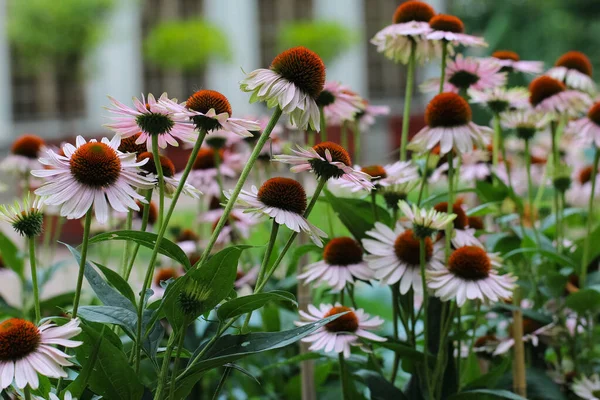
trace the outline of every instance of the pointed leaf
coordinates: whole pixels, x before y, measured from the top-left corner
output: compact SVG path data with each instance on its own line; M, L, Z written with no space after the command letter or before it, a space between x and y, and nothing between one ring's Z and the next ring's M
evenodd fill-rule
M4 233L0 232L0 254L4 262L16 273L22 278L24 275L24 260L25 254L18 249L17 247Z
M519 400L527 400L527 399L516 394L506 390L492 389L476 389L474 390L466 391L458 393L447 398L447 400L467 400L472 399L477 400L481 399L482 395L492 396L492 398L500 399Z
M290 292L276 290L271 292L259 293L236 298L225 303L220 306L217 311L218 318L224 321L228 319L237 317L260 308L270 301L287 301L297 306L295 298Z
M369 388L372 400L386 400L391 399L404 400L408 400L404 393L387 380L381 375L374 371L362 369L353 373L357 377Z

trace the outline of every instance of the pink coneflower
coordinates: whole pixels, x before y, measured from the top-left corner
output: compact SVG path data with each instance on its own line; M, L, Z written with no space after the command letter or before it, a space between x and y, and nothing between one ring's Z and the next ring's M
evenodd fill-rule
M549 331L553 329L556 325L556 323L544 324L529 318L523 318L523 342L529 342L535 347L537 347L539 343L539 338L544 335L550 333ZM512 336L501 341L493 352L493 355L505 354L513 346L515 341ZM511 327L508 329L512 331Z
M362 98L348 87L338 82L326 82L324 86L323 90L317 99L317 104L322 107L325 114L326 120L328 125L340 125L345 122L354 120L355 116L364 109L364 103Z
M597 147L600 147L600 102L596 102L589 110L586 117L570 122L567 128L567 133L571 134L578 138L583 144L588 145L592 144Z
M583 91L589 93L596 93L596 85L592 77L593 67L588 57L583 53L576 51L571 51L562 55L557 61L554 67L547 71L546 75L550 76L566 84L567 88Z
M250 73L240 83L241 90L252 93L250 102L264 101L269 108L277 106L290 117L290 122L299 129L304 130L309 127L316 131L320 131L320 114L316 100L323 89L325 81L325 65L317 54L304 47L295 47L280 53L273 61L269 69L258 69Z
M328 304L321 304L318 308L312 305L308 305L307 312L300 310L300 315L304 321L296 321L295 324L301 326L309 324L337 314L346 313L318 329L312 334L302 339L302 342L313 344L309 347L309 351L314 351L323 350L328 353L342 353L345 358L350 357L351 351L351 346L359 346L365 351L370 351L361 345L360 338L362 338L373 341L383 342L387 340L368 331L378 329L383 325L384 321L378 316L372 317L361 309L356 310L350 307L346 307L336 302L335 306Z
M412 0L401 4L396 10L393 17L393 24L386 27L380 31L371 39L371 43L377 47L377 51L384 54L387 58L403 64L407 64L409 60L413 45L415 46L415 59L421 63L427 61L435 56L435 48L428 44L425 35L431 31L429 21L434 17L435 13L434 9L429 5L421 1Z
M217 239L217 244L228 244L238 239L246 239L250 237L250 228L257 223L259 220L252 215L235 209L230 212L229 218L219 235ZM199 219L199 221L210 223L214 228L223 214L224 209L219 204L219 200L214 196L210 203L210 210L204 213ZM215 203L219 207L212 207Z
M219 197L221 195L219 186L217 182L217 175L220 171L221 176L231 178L236 177L236 172L235 168L240 161L240 154L235 154L228 150L217 150L210 148L201 148L193 165L187 180L193 187L197 188L205 194ZM218 152L219 162L219 169L217 172L217 165L215 157L215 152Z
M444 155L453 149L459 153L464 153L472 151L475 145L482 147L487 144L492 132L490 128L477 125L471 121L472 113L469 105L460 95L453 93L443 93L434 97L427 106L425 114L425 121L428 125L415 135L408 146L410 150L421 152L431 150L440 144L440 155Z
M309 234L314 243L319 246L322 246L322 238L327 237L324 232L309 222L303 215L307 206L306 194L302 185L298 182L292 179L280 177L268 179L258 190L254 185L251 192L243 190L237 200L239 206L248 212L258 216L265 215L273 218L276 223L281 225L285 225L290 229L296 232L304 231ZM226 197L230 197L231 191L225 193Z
M464 24L459 18L451 15L438 14L429 20L429 25L432 31L426 34L426 39L433 41L444 41L449 43L454 46L459 45L474 47L488 46L483 38L465 34Z
M500 72L501 66L493 61L487 59L468 57L464 57L460 54L453 60L449 60L446 69L444 85L444 92L451 92L458 93L462 91L470 89L480 91L484 91L493 89L502 86L506 83L506 73ZM439 90L440 82L440 78L434 78L424 83L420 86L422 91L427 92L434 92Z
M540 74L543 69L543 61L522 61L516 52L504 50L499 50L492 53L491 58L502 67L502 71L511 72L520 72L532 74Z
M494 113L502 113L508 110L525 109L529 107L529 92L526 88L520 87L509 88L501 87L496 87L491 89L482 91L475 89L469 89L468 93L470 98L470 102L484 105Z
M113 107L107 110L118 116L110 118L115 122L105 125L110 129L125 138L141 133L135 143L139 144L146 143L147 151L152 151L152 136L158 136L158 144L160 148L166 148L168 144L172 146L179 146L177 140L194 143L197 137L194 127L189 120L193 113L182 108L177 110L168 106L172 103L177 104L173 101L169 100L167 94L163 93L157 102L152 94L148 94L147 101L143 94L141 101L137 98L133 97L134 108L129 107L109 96Z
M172 197L178 186L179 186L180 180L175 177L175 167L172 161L167 156L160 156L160 162L163 174L163 178L165 187L165 193L168 197ZM153 153L149 152L140 153L137 158L138 162L143 162L144 160L148 160L145 164L140 167L144 175L154 180L158 186L157 176L158 176L154 159ZM186 182L183 187L181 193L189 197L197 199L202 192L197 189L193 186Z
M362 167L356 165L355 169L360 171L370 176L372 182L376 188L384 188L393 185L399 185L420 179L418 168L415 164L409 161L399 162L401 161L385 165L373 165ZM337 181L340 187L349 189L353 192L364 190L363 186L350 181L340 179L335 181Z
M532 81L529 86L530 96L530 102L535 112L551 114L565 114L569 116L575 116L584 111L591 104L591 99L587 94L574 90L567 90L567 87L560 81L549 76L540 76Z
M363 251L359 243L349 237L338 237L330 240L325 247L323 253L323 260L308 265L304 268L304 272L298 275L298 279L302 280L307 284L314 281L324 284L329 287L338 292L344 289L347 284L354 284L356 279L363 280L370 280L374 275L363 258Z
M575 169L571 177L571 184L566 193L566 199L569 204L580 207L586 207L591 195L592 187L592 179L593 165L584 165L577 169ZM595 191L594 195L596 196L600 195L600 174L597 170L596 177Z
M14 141L9 154L0 164L0 169L9 172L15 172L27 174L32 170L42 168L38 158L40 154L45 148L45 141L40 137L35 135L27 134L19 137Z
M460 164L459 174L461 181L471 183L486 180L491 174L489 163L490 159L490 155L487 150L475 149L472 152L461 154L461 161L459 165L457 158L454 162L454 167L458 168ZM444 172L448 171L448 163L444 163L439 168L439 172Z
M45 158L41 158L39 162L50 168L32 171L32 175L42 178L48 178L44 184L34 192L39 195L45 197L44 202L49 205L61 205L61 215L70 219L78 219L85 215L90 208L94 206L96 218L100 223L106 223L109 213L108 209L109 205L117 212L126 212L130 209L139 210L135 200L145 201L143 196L137 193L135 189L149 189L154 187L154 180L140 175L140 167L147 161L137 162L135 153L124 154L117 150L120 142L120 136L116 135L111 141L104 137L100 143L93 139L88 142L81 136L76 137L76 146L67 143L63 147L64 156L58 154L51 150L47 150Z
M373 230L365 232L373 239L363 239L362 243L366 251L371 254L365 257L370 268L374 270L374 278L379 280L384 284L390 285L400 282L400 294L406 294L411 287L418 293L422 293L422 283L420 271L420 246L419 239L414 236L413 230L405 229L400 222L396 223L394 230L377 221ZM443 254L440 254L439 248L435 248L430 238L425 238L426 254L426 269L438 268L443 268Z
M55 345L71 348L78 347L82 342L69 340L81 332L79 325L79 320L74 319L61 326L47 321L38 327L31 322L17 318L11 318L0 323L0 389L4 390L12 384L19 389L23 389L28 385L33 389L37 389L39 385L38 373L47 378L63 378L68 377L64 367L74 365L68 360L71 356L53 346Z
M458 248L466 246L475 246L483 248L483 244L475 237L475 229L469 227L469 219L462 207L462 201L456 201L452 207L452 213L456 215L456 217L453 221L453 227L451 243L454 248ZM442 202L435 205L434 209L439 212L446 212L448 208L448 202ZM440 231L438 235L439 239L445 235L444 231Z
M297 146L297 150L291 149L295 155L278 155L274 157L275 161L294 165L291 169L292 172L313 171L319 178L328 179L343 179L359 185L368 190L372 189L373 185L368 174L353 169L350 156L346 150L341 146L332 142L324 142L307 149Z
M508 129L513 129L519 139L527 140L532 139L537 131L544 129L547 127L551 120L546 114L542 114L530 109L524 109L522 110L513 110L502 113L500 121L503 128Z
M370 127L375 124L375 117L387 115L390 113L390 107L383 105L384 106L374 105L370 104L368 101L363 99L363 110L355 115L355 118L358 120L360 129L364 132L366 130Z
M155 300L162 298L164 294L166 288L164 287L169 280L173 280L178 278L185 273L180 268L168 267L164 267L156 270L154 276L151 286L153 293L152 299Z
M465 246L454 250L449 258L447 266L427 272L428 287L434 291L436 296L445 301L456 299L457 304L460 308L466 301L478 299L484 303L510 299L517 278L509 274L499 275L497 270L501 265L501 259L495 254L488 254L482 247L472 246Z

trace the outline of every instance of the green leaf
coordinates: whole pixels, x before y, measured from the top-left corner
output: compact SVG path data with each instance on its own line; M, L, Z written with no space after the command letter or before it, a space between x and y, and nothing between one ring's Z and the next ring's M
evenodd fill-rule
M548 259L557 263L562 266L569 266L573 268L577 268L577 263L572 259L556 252L556 250L549 250L537 248L521 248L510 251L509 253L505 254L503 258L506 260L517 255L524 254L533 254L538 253L542 255Z
M289 292L276 290L271 292L259 293L241 297L231 300L223 304L217 309L217 317L223 321L228 320L258 309L262 307L267 303L271 301L286 301L298 306L295 297Z
M44 299L40 303L40 308L42 312L42 315L46 314L55 315L59 315L61 310L69 307L73 304L73 300L75 292L71 291L71 292L62 293L53 297Z
M241 335L225 335L218 339L197 363L186 371L177 379L176 386L176 398L185 398L198 380L205 372L209 370L237 360L249 355L257 353L280 348L296 342L314 332L321 327L328 323L345 314L346 313L340 313L313 323L285 331L277 332L260 332Z
M501 201L495 201L491 202L485 203L469 209L467 212L467 216L482 216L490 214L493 214L497 212L502 203Z
M22 278L24 277L24 258L25 256L16 246L4 233L0 232L0 254L5 264L7 265L16 273Z
M230 246L214 255L202 267L191 269L184 275L167 286L161 305L166 317L175 331L179 331L184 323L185 318L192 320L211 310L227 297L233 287L236 278L238 262L241 252L248 246ZM194 316L184 316L179 303L180 294L192 289L197 294L200 305Z
M424 359L424 355L422 351L417 350L411 346L407 344L400 342L394 342L390 340L384 342L373 342L377 345L391 350L397 354L401 360L409 359L417 363L423 363ZM430 354L428 358L429 363L433 366L435 362L435 357Z
M320 254L322 253L323 249L311 243L309 244L301 245L294 248L294 250L291 255L290 260L286 272L286 276L296 276L297 266L303 256L311 252L314 252Z
M262 367L263 371L275 368L277 369L287 365L296 365L303 361L311 360L320 359L325 357L325 355L319 353L309 352L301 354L288 358L283 361L271 364L268 364Z
M444 193L439 193L431 196L423 200L421 203L422 206L429 206L434 205L440 202L445 200L448 196L448 192L442 192ZM475 189L461 189L453 191L454 194L475 192Z
M497 365L493 368L487 373L467 383L464 388L466 389L487 388L492 388L496 386L502 377L511 366L512 363L510 358L506 357L502 359L501 363Z
M449 400L466 400L473 399L480 400L482 395L492 396L492 398L502 399L517 400L527 400L527 399L516 394L506 390L494 389L475 389L473 390L465 391L451 396L446 399Z
M107 340L102 340L102 335L87 325L81 324L82 332L77 338L84 343L74 349L77 359L82 365L82 372L88 368L92 369L87 379L89 387L93 392L107 399L122 400L138 400L142 398L143 388L136 373L131 367L125 354L119 349L114 346ZM93 366L91 365L93 360L90 356L94 351L95 346L99 346L96 360Z
M355 372L354 375L360 380L369 388L372 400L386 400L390 399L405 400L409 400L404 393L392 384L381 375L373 371L364 369Z
M366 237L366 232L374 228L375 220L371 202L366 200L346 198L338 198L325 189L324 191L326 200L332 207L333 210L355 239L359 241ZM389 212L379 205L376 205L378 216L378 221L389 226L391 223L391 218Z
M104 241L113 240L129 240L141 245L150 249L154 249L158 235L154 233L129 230L120 230L122 231L107 232L96 235L89 240L89 244L99 243ZM180 247L171 241L163 237L159 249L159 253L168 257L184 266L186 270L191 267L189 259Z
M592 288L585 288L571 294L566 298L565 305L579 314L583 314L587 311L594 310L598 310L600 307L600 292Z
M0 297L0 315L7 315L13 317L17 317L22 318L23 316L23 312L19 309L12 306L7 303L5 299L1 296Z
M128 283L117 273L111 269L97 263L94 263L102 272L108 282L124 296L131 301L134 306L136 305L136 300L135 295L132 289Z

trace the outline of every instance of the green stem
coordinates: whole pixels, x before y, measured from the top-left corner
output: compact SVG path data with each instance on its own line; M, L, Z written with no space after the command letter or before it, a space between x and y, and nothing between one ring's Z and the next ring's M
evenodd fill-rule
M338 356L340 372L340 380L343 398L341 399L345 400L350 399L350 395L349 384L346 367L343 353L339 353Z
M185 334L186 329L188 324L185 318L181 330L179 336L176 349L175 358L173 364L173 369L171 375L171 379L168 398L172 400L175 399L175 392L176 382L175 382L178 372L181 353L184 344Z
M50 256L50 243L53 231L55 228L55 226L58 222L58 217L51 215L44 216L45 224L45 230L43 240L42 254L45 256ZM51 260L48 260L47 265L51 265L52 264Z
M200 267L208 258L214 246L219 235L229 218L229 216L244 185L259 155L261 150L269 138L272 131L282 114L282 110L280 108L276 108L267 126L262 133L257 142L241 174L235 187L232 192L221 217L218 222L210 238L208 243L203 252L199 261L193 267Z
M176 378L180 378L182 376L197 363L212 346L222 335L226 330L232 326L236 319L232 319L226 324L223 327L219 326L216 333L202 349L196 356L187 366L183 373Z
M460 380L461 370L461 354L462 338L459 333L457 340L457 347L456 368L457 387L460 389L461 385L460 386L461 378ZM457 317L456 332L462 332L462 328L461 309L459 306L457 309Z
M429 151L426 157L424 170L422 172L421 182L419 192L417 203L418 206L420 206L422 199L425 187L426 187L428 179L428 164L431 152L432 151Z
M160 373L158 379L158 384L157 389L155 393L154 400L163 400L163 394L166 384L169 373L169 367L174 344L175 342L176 333L172 333L172 335L170 336L164 356ZM174 386L175 382L171 382L171 386ZM180 335L184 335L183 330L180 333Z
M447 213L450 214L453 212L454 196L454 180L453 151L452 148L448 154L448 190ZM451 242L453 226L453 221L447 224L445 232L445 238L446 244L445 249L446 261L449 257L451 252ZM424 296L426 297L426 292L424 292Z
M378 221L378 215L376 197L377 192L374 188L370 193L371 197L372 211L373 213L374 221Z
M360 122L357 120L355 120L354 125L354 155L355 163L360 163L361 159L360 160L361 152L361 137Z
M171 217L176 207L177 203L196 158L206 134L206 130L201 130L197 140L191 153L185 168L181 176L179 184L174 194L168 211L163 222L159 228L156 241L148 266L140 295L140 300L137 311L138 321L142 321L144 306L144 300L146 292L150 286L159 249ZM135 344L135 369L138 373L141 354L142 323L138 323L137 328Z
M159 197L159 205L157 223L159 231L161 229L164 221L164 201L165 197L164 188L164 179L162 167L160 160L160 156L158 144L158 135L152 135L152 152L158 179Z
M327 132L326 120L323 106L319 108L320 114L320 141L322 142L326 142L328 137Z
M595 154L591 177L591 191L588 206L588 211L586 231L581 268L580 281L580 286L583 288L586 284L587 271L589 262L591 232L594 215L593 216L594 208L594 196L596 188L596 180L600 157L600 150L595 147Z
M425 238L419 238L420 244L419 257L420 255L420 270L422 281L423 303L424 311L423 315L424 323L424 347L423 351L424 357L425 385L427 388L429 394L431 395L431 385L429 364L428 357L429 352L428 345L429 331L428 308L428 299L426 279L426 245Z
M86 262L88 249L88 244L93 210L92 206L86 213L84 225L83 240L81 248L80 262L77 282L72 313L72 319L76 318L80 300L81 293Z
M348 131L347 126L345 121L344 120L341 124L341 128L340 126L341 131L340 136L341 134L341 144L343 148L349 151L348 140Z
M492 148L492 160L493 170L496 175L498 171L499 159L499 155L501 135L501 129L499 115L498 113L494 113L493 123L494 127L493 139ZM498 184L498 180L497 175L494 180L494 185L497 186ZM508 164L506 164L506 159L504 159L505 166L507 170L508 175Z
M442 46L441 71L440 84L439 93L443 93L444 89L445 73L447 58L448 45L446 41L442 39Z
M221 163L220 156L218 149L214 149L214 160L216 171L216 178L219 189L220 197L222 201L223 199L223 193L224 191L223 180L220 168Z
M530 142L527 138L525 141L525 147L524 151L525 153L526 171L527 179L528 193L529 211L532 229L533 230L538 246L541 243L538 231L536 225L536 210L534 206L533 184L531 174L531 161L530 146ZM525 234L525 232L522 233Z
M400 316L399 297L400 297L399 288L399 283L390 286L392 292L393 310L393 335L395 342L399 342L399 333L398 320ZM397 376L400 361L400 357L397 351L394 355L393 367L390 379L390 383L394 384Z
M476 300L476 308L474 320L473 325L473 331L472 333L471 340L469 348L468 356L470 356L473 350L476 338L476 334L481 308L481 302L478 300Z
M31 272L33 291L34 298L35 320L35 324L39 323L41 316L40 308L39 291L37 275L36 261L35 248L35 237L28 237L29 245L29 251Z
M148 188L145 198L146 204L144 204L142 219L141 228L141 232L145 232L148 224L150 206L152 195L153 190ZM140 247L140 243L136 243L134 247L125 272L124 277L125 280L128 281Z
M24 388L24 392L25 400L31 400L32 397L31 396L30 386L28 385Z
M130 241L125 241L124 250L122 256L121 265L120 269L124 277L127 272L127 267L129 258L130 246ZM129 209L127 215L125 227L125 230L132 230L133 210Z
M66 220L66 219L62 217L60 215L56 217L57 221L54 230L51 243L50 245L51 247L51 251L49 263L51 264L53 262L55 254L56 249L62 232L62 228Z
M404 107L402 121L402 127L400 151L400 161L405 161L407 157L407 150L410 119L410 115L412 96L414 84L414 80L416 60L416 41L411 40L411 49L407 68L407 80L405 90Z
M215 391L212 398L213 400L217 400L219 396L232 369L231 367L225 367L225 368Z

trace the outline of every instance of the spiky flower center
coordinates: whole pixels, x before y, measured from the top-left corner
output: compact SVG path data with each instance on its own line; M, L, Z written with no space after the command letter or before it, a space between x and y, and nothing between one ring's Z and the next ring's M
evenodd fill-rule
M325 107L330 105L334 103L335 101L335 97L333 93L327 90L323 90L319 95L316 100L317 105L320 107Z
M506 60L519 61L520 59L519 55L515 52L506 50L499 50L492 53L492 57L503 60Z
M331 156L331 162L340 162L347 166L351 166L351 159L349 153L341 146L332 142L325 142L315 145L313 148L320 156L326 160L314 159L309 161L313 170L317 176L327 179L334 178L338 178L345 174L343 171L335 165L330 164L327 160L327 150Z
M332 265L344 266L361 263L363 260L363 252L361 246L353 239L349 237L341 237L330 240L325 247L323 253L323 258L327 264Z
M453 127L465 125L471 121L472 115L471 109L468 103L460 95L453 93L441 93L433 98L429 103L426 109L425 116L425 120L428 126L433 127Z
M543 101L557 94L566 90L566 86L561 82L551 77L547 76L540 76L532 81L529 86L530 96L530 102L533 106L537 106L539 104Z
M78 147L70 159L70 171L75 180L84 185L94 188L98 188L107 187L113 184L118 180L121 170L121 162L115 150L106 144L99 142L90 142Z
M157 175L157 170L156 165L154 159L153 153L149 152L142 152L137 158L138 162L147 159L149 160L143 166L139 167L144 171L151 174ZM164 177L173 177L175 174L175 167L172 161L168 157L164 156L159 156L161 166Z
M424 2L416 0L412 0L404 3L397 7L393 17L393 22L396 24L414 21L421 22L429 22L435 14L434 10L431 6Z
M458 17L450 15L438 14L432 18L429 22L430 27L435 30L456 33L464 33L464 25L462 21Z
M306 209L307 203L306 194L304 189L300 183L290 178L276 177L270 179L263 183L258 192L257 196L258 200L268 206L302 215Z
M177 242L191 241L195 241L199 240L199 236L193 231L190 229L186 228L186 229L181 230L177 236L176 239Z
M295 85L304 92L314 99L316 99L323 89L325 81L325 65L319 56L312 51L304 47L294 47L279 54L272 62L270 68Z
M570 69L576 70L590 77L592 76L593 69L592 64L587 56L583 53L576 51L571 51L562 55L556 62L556 66L564 67Z
M186 106L188 109L206 114L210 109L214 109L217 115L224 113L227 113L230 117L232 114L232 108L227 98L222 94L213 90L199 90L189 97L186 102ZM193 121L199 129L203 129L209 131L221 128L220 123L215 119L201 115L193 116Z
M179 273L178 272L175 268L171 267L164 267L166 268L161 268L156 271L154 279L154 282L156 286L160 286L161 282L165 282L169 280L170 279L175 279L179 277Z
M412 230L406 230L395 239L394 246L394 252L398 259L410 265L417 266L420 264L420 240L416 238ZM427 262L430 260L433 254L433 245L430 238L425 238L425 256Z
M471 86L478 82L480 78L476 75L468 71L464 70L460 70L450 76L448 81L455 86L460 89L467 89Z
M204 148L199 151L195 161L194 162L192 169L197 170L203 170L212 169L216 167L215 160L215 150L211 148ZM221 149L220 154L222 160L223 153Z
M468 226L476 230L482 230L486 227L484 227L484 223L482 218L478 216L469 216L468 219Z
M18 155L32 159L38 158L39 152L44 145L44 140L38 136L26 134L16 139L11 148L11 154Z
M41 342L41 336L39 330L32 322L17 318L12 318L0 323L0 361L16 361L22 359L36 350Z
M466 280L478 280L487 278L492 268L491 261L485 250L475 246L465 246L455 250L449 258L447 268L454 274Z
M533 126L528 126L522 125L524 126L519 126L515 128L515 130L517 137L524 140L528 140L532 138L538 130Z
M368 166L361 168L361 172L363 172L371 176L372 180L376 180L386 178L387 174L383 166L379 165L371 165L373 166Z
M331 316L347 312L347 313L330 322L325 325L325 329L331 333L346 332L356 332L359 327L359 322L358 318L352 309L348 307L342 306L336 306L326 313L323 318L327 318Z
M174 126L174 121L166 114L151 112L141 114L136 117L136 122L141 131L145 132L153 136L169 133Z
M591 179L593 168L592 166L588 166L582 169L581 169L578 175L578 179L581 185L585 184L591 181Z
M588 117L591 121L600 126L600 102L597 102L592 106L588 112Z
M22 211L20 215L16 216L13 220L12 226L14 230L22 236L26 237L31 238L38 236L42 233L43 221L43 213L36 209L32 208L30 210Z
M455 229L464 230L469 224L469 220L465 212L462 208L460 202L455 202L452 207L452 212L458 216L454 219L453 224ZM448 202L442 202L435 205L434 208L436 211L446 213L448 208Z
M145 142L140 144L136 144L137 139L140 137L141 133L138 133L134 135L126 138L122 138L121 142L118 148L118 150L124 153L133 153L138 155L147 151L147 148Z

